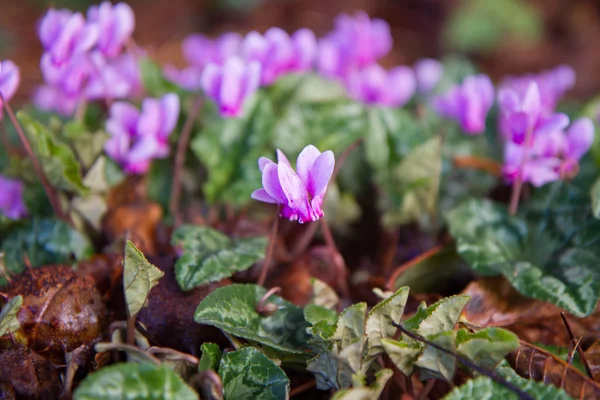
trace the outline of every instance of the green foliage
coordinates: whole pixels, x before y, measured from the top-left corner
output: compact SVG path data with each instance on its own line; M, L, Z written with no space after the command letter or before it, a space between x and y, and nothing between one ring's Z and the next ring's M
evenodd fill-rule
M150 291L158 282L158 280L164 276L164 272L148 262L144 255L131 241L127 240L125 248L125 254L123 264L124 268L123 275L123 283L128 314L129 318L134 318L143 307Z
M600 295L600 273L597 268L600 260L595 238L600 230L600 222L592 217L588 195L571 185L557 183L538 191L520 217L510 217L503 206L484 200L473 199L465 202L447 215L451 234L456 239L458 253L478 272L488 275L504 275L516 289L526 296L550 302L559 306L578 316L588 315L594 311Z
M280 307L271 315L262 316L255 307L267 291L263 287L250 284L235 284L218 288L210 293L198 306L194 315L194 321L201 324L215 326L230 335L259 344L275 352L284 358L289 355L306 355L308 350L306 329L308 325L305 320L302 309L274 295L265 300Z
M80 194L82 194L86 192L81 173L81 167L71 148L66 144L58 139L45 125L35 120L23 111L18 111L17 117L27 135L34 153L38 159L51 185L55 188Z
M225 400L242 400L246 399L267 400L272 400L287 399L289 396L289 389L290 383L284 371L257 349L251 347L247 347L237 351L229 352L223 355L220 362L219 371L223 384L224 394Z
M161 97L168 93L176 93L181 94L182 90L179 86L165 78L159 65L148 57L139 60L139 65L141 73L142 82L144 87L150 96L156 98Z
M375 382L369 387L364 384L364 376L360 377L361 379L354 377L353 381L358 384L352 388L341 390L335 393L331 400L378 400L386 384L393 374L393 371L389 369L384 369L377 372L375 376Z
M543 24L533 5L516 0L505 0L501 1L491 0L463 0L462 5L454 9L446 27L446 31L443 36L451 47L462 52L474 52L485 53L490 52L504 41L512 39L523 45L533 45L540 39L543 32Z
M19 295L14 297L7 302L2 309L0 313L0 337L5 335L16 331L20 328L20 324L17 318L17 314L19 311L23 303L23 298Z
M93 253L93 249L88 239L80 233L61 220L35 218L19 224L2 237L0 252L4 253L4 260L7 271L11 273L21 273L25 267L24 258L26 254L32 267L54 264L64 264L90 257ZM6 283L3 277L0 277L0 287Z
M177 229L172 236L172 244L183 249L183 254L177 261L175 265L175 276L180 287L184 290L190 290L207 283L217 281L231 276L236 272L245 270L252 266L255 262L263 258L267 244L267 239L263 237L241 238L233 240L215 229L198 226L186 225Z
M184 382L175 372L166 365L158 366L146 363L122 363L105 367L87 377L76 389L73 396L74 400L95 400L130 399L135 400L158 399L198 400L198 394L188 386Z
M199 362L198 367L199 372L210 370L217 371L222 357L222 353L218 345L213 343L203 343L201 346L202 355Z

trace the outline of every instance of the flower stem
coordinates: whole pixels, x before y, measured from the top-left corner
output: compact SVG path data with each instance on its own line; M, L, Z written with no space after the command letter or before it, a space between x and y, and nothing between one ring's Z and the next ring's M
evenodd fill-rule
M68 216L64 214L57 194L52 187L49 182L38 159L36 157L32 149L29 141L9 104L0 91L0 99L8 116L15 128L18 134L28 156L31 159L33 167L44 188L49 199L54 212L58 218L63 220L72 226L72 222Z
M193 126L203 104L203 96L199 95L195 101L189 114L186 120L179 139L175 156L170 201L170 211L174 218L174 226L177 227L182 224L182 217L180 212L181 180L186 157L186 152L191 136Z
M461 168L469 168L484 171L496 177L500 176L501 172L501 165L495 161L490 159L483 158L475 156L455 156L452 160L454 166Z
M509 211L510 215L514 216L517 212L520 198L523 186L523 170L528 158L529 154L529 150L531 146L532 134L532 130L533 129L529 128L526 133L525 142L525 148L523 154L523 158L517 175L515 180L513 184L510 202Z
M321 220L321 225L323 236L333 258L335 267L336 267L338 275L341 279L339 280L340 284L340 289L343 296L348 298L350 297L350 293L347 281L348 275L348 270L343 258L338 250L333 237L332 233L328 224L324 216Z
M271 263L272 255L277 236L277 233L279 221L279 216L280 206L278 205L276 209L275 218L272 227L269 242L263 263L260 275L257 284L260 286L264 286L269 268Z

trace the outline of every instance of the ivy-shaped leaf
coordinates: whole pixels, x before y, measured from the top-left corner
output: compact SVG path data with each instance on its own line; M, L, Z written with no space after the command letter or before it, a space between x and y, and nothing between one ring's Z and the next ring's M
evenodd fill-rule
M267 291L263 287L251 284L234 284L219 288L210 293L198 306L194 315L194 321L201 324L215 326L230 335L258 343L279 353L283 356L292 354L311 355L307 343L308 337L306 331L308 324L304 318L303 310L277 296L270 296L266 302L273 303L279 307L276 312L268 316L263 316L256 311L256 305Z
M443 379L447 381L451 381L454 375L456 368L456 358L445 352L441 351L431 346L425 346L422 352L413 365L420 367L421 374L419 379L424 380L432 378L435 379ZM441 333L427 336L428 340L449 351L455 353L456 339L456 331L447 331Z
M399 341L387 338L383 338L381 343L386 353L401 372L407 376L411 375L413 371L415 363L423 351L424 345L419 342L413 341Z
M23 299L21 295L17 295L5 304L0 313L0 337L5 335L16 331L20 328L20 324L17 318L17 315L23 303Z
M161 399L184 400L198 400L198 395L171 369L165 365L159 366L147 363L122 363L105 367L87 377L76 389L73 396L74 400L97 400L128 399L132 400Z
M386 384L393 374L393 371L389 369L382 369L375 374L375 382L370 386L356 386L350 389L346 389L336 392L332 398L332 400L378 400Z
M202 355L199 362L198 367L199 372L202 372L208 370L218 371L218 369L222 354L220 347L216 344L212 343L203 343L201 346L201 351Z
M404 309L408 298L409 290L408 286L401 288L392 295L375 306L369 313L366 320L366 331L368 339L368 355L373 356L377 355L384 351L381 342L382 338L392 338L395 334L398 328L393 324L399 324L404 313Z
M513 333L505 329L490 327L473 333L463 330L457 331L456 339L457 345L457 353L469 359L479 366L488 369L493 369L507 355L512 351L518 349L520 343L518 337Z
M289 396L289 390L290 382L284 371L258 350L252 347L246 347L242 349L224 354L220 361L219 372L223 383L224 395L225 400L243 400L247 399L266 400L272 400L287 399Z
M70 147L61 141L45 126L41 123L35 120L23 111L18 111L17 117L28 136L33 151L40 162L47 178L52 187L80 194L84 194L87 190L83 183L81 172L81 167Z
M174 232L171 240L174 246L180 246L183 250L183 254L175 263L175 276L180 287L186 291L210 282L214 282L231 276L236 272L248 269L257 261L263 258L267 244L267 239L263 237L243 238L232 240L227 236L214 229L206 227L186 225L181 227Z
M125 298L129 317L134 318L144 305L151 289L157 284L159 279L164 276L164 272L148 262L144 255L131 241L127 240L125 248L123 279L123 284L125 292Z
M553 303L580 317L593 313L600 297L600 272L597 267L600 263L600 252L597 245L600 222L592 217L589 197L573 186L557 183L539 191L523 210L524 218L509 216L505 208L486 200L471 200L464 203L447 215L451 233L456 239L458 252L476 271L490 275L503 274L518 291L527 296Z
M416 313L402 324L405 328L426 337L430 335L440 334L440 333L453 330L465 306L469 300L469 296L462 295L458 295L442 299L428 307L423 302L419 307Z

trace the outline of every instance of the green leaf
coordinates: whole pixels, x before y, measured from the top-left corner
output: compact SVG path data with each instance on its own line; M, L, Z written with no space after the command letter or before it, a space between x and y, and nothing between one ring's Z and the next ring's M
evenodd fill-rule
M151 289L157 284L159 279L164 276L164 272L148 262L143 253L135 247L131 241L127 240L125 248L123 282L128 313L129 318L134 318L146 303L147 297Z
M591 191L592 211L595 218L600 219L600 179L598 179L594 184Z
M62 129L63 136L75 151L78 160L82 162L84 168L90 168L96 159L102 154L104 145L109 136L106 132L100 131L92 132L80 121L73 120L66 123Z
M275 313L269 316L262 316L256 310L256 305L267 291L263 287L250 284L234 284L219 288L210 293L198 306L194 315L194 321L201 324L214 326L231 335L261 344L280 353L284 356L290 354L297 354L306 355L308 350L306 329L309 325L304 319L304 315L302 309L274 295L268 298L267 302L276 304L279 308Z
M332 352L324 351L308 361L306 370L314 374L317 384L317 389L322 390L326 390L333 389L337 390L350 387L352 383L352 376L355 372L349 364L347 360L339 357Z
M5 335L16 331L20 328L20 324L17 318L17 315L23 303L23 299L21 295L17 295L5 304L0 313L0 337Z
M146 363L122 363L105 367L87 377L76 389L73 396L74 400L100 400L127 399L136 400L157 399L198 400L198 394L184 383L182 379L166 365L158 366Z
M343 310L338 319L335 333L332 339L340 342L340 349L343 350L353 344L365 339L365 322L367 310L367 304L362 302L350 306Z
M390 358L390 359L406 376L410 376L412 374L415 363L423 351L424 347L421 343L414 341L397 341L392 339L384 338L381 343L386 353Z
M399 324L404 313L404 309L408 298L409 291L409 287L403 287L396 291L394 294L373 307L369 313L366 320L366 331L368 339L368 356L374 356L384 351L380 340L386 338L392 338L397 331L397 327L393 324Z
M311 278L311 282L313 290L313 297L311 300L311 304L319 306L332 310L336 307L339 302L339 298L337 294L329 285L324 282L320 280L315 278Z
M600 271L596 268L600 261L600 252L597 245L600 222L592 217L588 194L571 185L559 183L540 189L521 212L526 218L510 217L505 208L485 200L469 200L448 214L447 218L451 233L456 240L458 253L477 271L489 275L503 274L519 292L526 296L553 303L580 317L593 312L600 297Z
M32 149L39 161L50 184L55 188L81 194L85 193L87 190L83 183L81 172L81 167L73 152L66 144L62 142L45 126L32 118L23 111L19 111L16 116L26 132L32 147Z
M242 349L224 354L220 362L219 371L223 383L224 395L225 400L243 400L247 399L266 400L288 399L290 383L284 371L257 349L250 347L246 347Z
M201 346L202 355L199 362L198 367L199 372L202 372L208 370L218 371L218 369L222 354L220 347L216 344L212 343L203 343Z
M434 335L453 330L462 312L470 297L465 295L458 295L442 299L427 308L424 303L420 305L416 313L402 324L404 328L415 332L423 336Z
M508 354L518 348L520 344L518 337L513 333L505 329L493 328L485 328L477 332L472 333L465 330L461 330L457 331L456 339L457 343L457 353L469 359L478 365L489 370L495 368L498 363Z
M7 271L17 274L22 272L25 267L23 260L26 253L32 267L54 264L64 264L90 257L93 253L93 248L87 237L72 228L62 220L33 218L22 225L15 227L3 238L0 247L0 252L4 253L4 260ZM0 287L6 281L0 276Z
M375 382L369 387L361 386L363 387L354 387L350 389L347 389L336 392L332 398L332 400L378 400L386 384L393 374L393 371L389 369L382 369L375 374Z
M186 225L179 228L173 233L171 241L173 245L183 248L183 254L175 263L175 276L180 287L186 291L210 282L214 282L231 276L235 273L250 268L255 262L264 258L265 251L267 244L267 239L263 237L243 238L233 240L216 230L208 227Z
M139 60L139 65L143 86L151 97L160 97L168 93L174 92L175 93L182 93L183 91L180 87L166 79L163 74L160 66L148 57Z
M442 142L440 136L431 139L416 148L404 158L400 164L395 167L391 173L391 183L402 191L400 203L384 214L384 225L395 226L415 221L420 221L428 217L433 218L436 212L442 164Z
M420 380L432 379L443 379L447 381L451 381L454 375L456 368L456 358L447 353L439 350L431 346L425 346L424 350L419 356L414 365L421 368ZM447 331L437 334L428 336L428 340L449 351L454 353L456 344L456 331Z

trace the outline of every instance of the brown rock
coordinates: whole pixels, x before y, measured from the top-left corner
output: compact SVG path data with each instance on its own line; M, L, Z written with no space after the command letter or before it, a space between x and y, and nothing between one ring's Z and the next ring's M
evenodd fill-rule
M37 399L41 398L50 399L58 399L59 387L60 382L57 367L49 360L30 350L23 347L17 347L4 350L0 354L0 398L5 399L17 398L22 399Z

